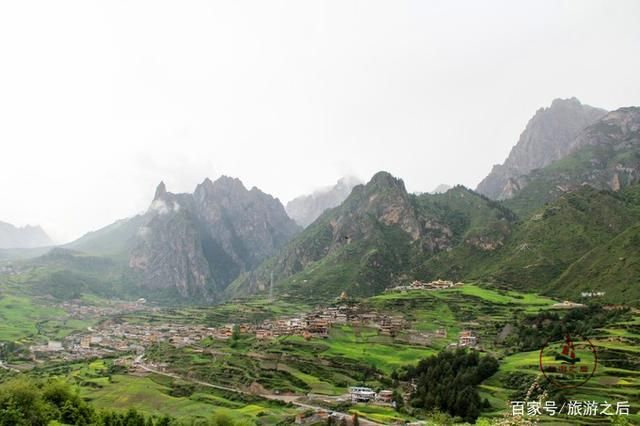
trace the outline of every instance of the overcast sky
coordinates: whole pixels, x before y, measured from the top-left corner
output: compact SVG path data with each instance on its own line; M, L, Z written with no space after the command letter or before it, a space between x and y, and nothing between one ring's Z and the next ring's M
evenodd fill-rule
M476 186L494 164L503 161L530 117L554 98L577 96L582 102L609 109L640 104L640 1L626 1L397 1L194 1L3 1L0 5L0 220L17 224L41 224L59 243L146 209L160 180L173 192L190 191L207 176L232 175L285 201L351 173L364 180L383 169L403 178L410 191L429 191L441 183Z

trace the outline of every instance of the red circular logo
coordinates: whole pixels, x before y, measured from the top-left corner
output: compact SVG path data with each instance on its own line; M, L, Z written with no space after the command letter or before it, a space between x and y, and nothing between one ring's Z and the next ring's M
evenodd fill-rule
M547 341L540 351L539 358L539 366L542 373L551 384L558 388L575 388L583 385L589 381L593 376L596 370L598 361L596 348L589 339L579 336L579 339L574 339L571 335L567 333L562 341L558 342L553 342Z

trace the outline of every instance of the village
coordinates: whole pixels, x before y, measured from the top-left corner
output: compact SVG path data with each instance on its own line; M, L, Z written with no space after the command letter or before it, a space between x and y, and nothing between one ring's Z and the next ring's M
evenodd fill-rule
M410 284L405 286L397 286L390 288L386 289L385 292L404 292L412 290L441 290L456 287L463 285L461 282L454 283L454 282L447 280L438 279L430 282L426 282L415 280Z
M53 307L59 308L64 310L69 318L82 320L98 318L104 318L116 315L126 314L141 311L158 312L161 308L148 306L145 298L140 298L135 301L115 300L110 300L108 304L96 305L88 304L75 300L61 302L53 304Z
M112 305L102 307L82 304L78 302L65 302L58 305L67 311L70 318L83 319L101 317L106 319L82 332L72 334L61 340L50 340L44 344L29 347L32 361L41 362L48 360L75 361L94 357L115 356L128 353L142 354L149 347L157 343L167 343L176 347L197 346L206 338L225 341L235 333L254 336L257 341L269 342L284 336L300 336L306 339L328 339L331 327L341 326L364 327L378 330L379 335L386 336L413 345L430 346L435 339L447 339L447 331L443 326L432 332L413 330L410 323L401 315L393 315L370 309L352 300L343 292L332 306L318 307L311 311L296 316L267 319L258 323L225 324L217 327L211 327L201 324L168 324L130 323L119 318L120 314L141 311L158 312L160 308L147 306L144 298L133 302L121 301ZM474 331L465 329L459 333L458 341L449 344L448 348L467 348L480 349L478 338ZM415 281L408 287L412 289L441 290L457 285L449 281L438 280L430 283Z

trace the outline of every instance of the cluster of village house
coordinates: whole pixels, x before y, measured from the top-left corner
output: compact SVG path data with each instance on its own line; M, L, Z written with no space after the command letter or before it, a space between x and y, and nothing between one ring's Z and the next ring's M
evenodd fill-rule
M433 338L447 338L447 332L445 328L439 328L434 332L422 332L409 329L409 323L401 316L388 315L374 311L362 311L360 307L345 304L339 306L320 309L300 317L286 319L266 320L256 327L255 332L257 340L266 340L273 339L279 336L300 335L306 338L327 338L331 326L338 325L360 326L378 329L381 335L396 337L402 332L402 337L407 343L419 345L431 345ZM452 346L476 348L478 343L477 336L471 330L464 330L460 333L458 342Z
M19 272L15 267L10 264L6 264L4 265L0 265L0 274L9 275L17 275Z
M604 297L606 293L603 291L589 291L585 292L581 292L581 297L584 298L603 297Z
M103 318L121 314L131 313L141 311L160 311L159 307L151 307L146 304L146 299L140 298L135 301L113 300L105 305L91 305L82 303L82 302L73 300L55 304L53 306L64 310L69 318L78 319L88 319Z
M34 357L45 355L49 358L55 357L67 360L74 360L92 357L98 357L121 352L132 352L143 353L145 348L157 342L166 342L178 347L194 344L207 337L227 338L232 332L226 328L212 328L199 325L167 325L135 324L113 320L106 320L94 329L89 329L87 333L70 335L62 341L50 341L45 345L31 346L31 351Z
M570 309L581 308L585 308L588 306L587 305L579 303L571 302L572 301L565 300L565 301L553 304L551 309Z
M180 325L172 324L134 324L111 319L104 321L87 333L68 336L64 341L50 341L45 345L37 345L30 347L34 359L44 356L72 360L103 356L117 352L143 352L144 348L158 342L165 342L178 347L193 345L206 338L224 340L231 337L235 328L242 334L254 334L257 340L270 340L282 336L298 335L307 338L328 338L330 327L337 325L361 326L379 329L379 334L395 337L401 334L407 343L419 345L430 345L433 339L448 337L446 329L440 328L433 332L422 332L415 330L409 330L407 321L401 316L390 315L367 309L358 304L349 303L348 296L343 293L335 306L320 308L300 316L289 318L269 319L257 324L244 323L239 325L227 324L220 327L207 327L203 325L191 324ZM145 307L144 298L134 302L125 302L105 307L87 306L76 303L66 302L60 305L74 318L105 316L144 309L156 309ZM471 330L463 330L459 335L458 342L449 346L477 348L478 343L477 337ZM447 288L456 284L441 280L426 284L432 287ZM413 287L417 287L414 281Z
M443 280L440 279L429 282L425 282L417 280L413 281L410 285L398 286L387 289L386 292L405 292L411 290L441 290L463 285L459 282L457 283L447 280Z
M324 338L328 337L329 328L334 325L368 326L378 328L383 335L394 336L407 326L403 317L381 314L375 311L364 311L359 307L349 304L342 304L337 306L318 309L314 311L299 317L271 320L265 320L255 328L255 335L258 340L266 340L288 335L300 335L306 338Z
M208 327L196 324L138 324L109 319L94 328L88 329L88 333L70 335L62 341L50 341L45 345L35 345L30 348L34 360L42 357L63 359L68 361L103 356L120 352L133 352L142 353L146 347L158 342L165 342L177 347L193 345L206 338L225 340L232 336L235 325L229 324L219 327ZM300 317L284 319L266 320L257 325L245 323L237 326L238 331L243 334L254 334L258 340L272 339L278 336L299 335L308 338L326 338L332 325L344 324L378 328L381 335L396 336L401 330L406 330L409 342L415 344L430 344L432 338L447 338L446 329L441 328L432 333L423 333L407 329L407 322L401 316L391 316L373 311L364 311L358 306L347 304L319 309ZM453 346L477 347L477 337L471 331L465 330L460 333L458 343Z

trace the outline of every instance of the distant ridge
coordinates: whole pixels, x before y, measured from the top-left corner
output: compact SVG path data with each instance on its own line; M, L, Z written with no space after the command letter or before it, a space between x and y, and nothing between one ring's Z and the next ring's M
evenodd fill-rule
M347 176L340 179L335 185L314 191L312 194L300 196L288 202L286 206L286 212L296 223L305 228L314 221L326 210L337 206L343 202L351 192L354 186L363 183L358 179L351 176Z
M32 226L28 225L23 227L17 227L8 223L0 221L0 248L4 249L23 248L32 248L48 246L53 244L52 240L40 226Z

